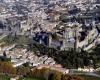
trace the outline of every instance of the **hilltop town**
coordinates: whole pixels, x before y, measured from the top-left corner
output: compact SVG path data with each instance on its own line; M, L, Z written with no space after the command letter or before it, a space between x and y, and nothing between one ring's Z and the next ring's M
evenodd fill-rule
M45 67L60 71L64 73L65 74L69 74L71 70L72 72L75 71L91 72L98 71L100 66L100 61L99 63L100 58L99 51L98 45L100 45L100 0L0 0L0 52L1 60L5 58L10 58L11 64L12 62L13 67L18 67L23 65L24 64L28 63L30 67L39 67L37 68ZM98 53L95 50L98 48Z
M95 45L99 44L100 40L99 31L100 33L99 27L100 15L99 17L100 9L99 11L100 4L99 0L83 0L85 1L79 0L81 1L75 0L70 0L72 1L64 0L23 0L19 0L21 1L15 0L1 0L0 7L0 26L1 24L0 33L4 36L10 34L10 33L20 35L28 35L34 38L35 41L48 46L60 49L61 50L72 48L74 48L76 45L76 48L81 48L85 50L89 50L95 46ZM55 39L51 36L54 35L58 37L58 39Z

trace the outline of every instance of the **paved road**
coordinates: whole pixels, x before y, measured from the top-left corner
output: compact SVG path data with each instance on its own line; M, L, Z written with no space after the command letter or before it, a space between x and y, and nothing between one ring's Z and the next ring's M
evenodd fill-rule
M85 75L90 76L99 77L100 79L100 75L93 73L68 73L71 75Z
M100 75L97 74L92 72L73 72L76 70L73 70L69 73L67 74L74 75L85 75L90 76L99 77L100 79Z

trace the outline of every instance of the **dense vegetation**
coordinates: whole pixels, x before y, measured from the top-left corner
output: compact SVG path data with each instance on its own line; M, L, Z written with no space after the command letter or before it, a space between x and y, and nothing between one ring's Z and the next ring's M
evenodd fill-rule
M33 44L29 44L29 45L28 49L34 51L36 53L38 50L41 54L39 55L48 55L50 57L54 58L56 62L57 62L63 65L63 67L70 68L75 68L87 66L93 66L94 68L99 67L100 61L100 55L99 54L100 50L99 52L100 48L100 45L97 46L93 51L94 52L89 53L85 51L81 50L81 52L76 52L72 49L71 49L68 51L60 51L53 48L50 48L40 44L34 43ZM37 54L38 56L38 53Z
M93 56L94 61L95 65L97 68L100 67L100 44L96 46L97 47L93 49L93 52L89 53L92 57Z

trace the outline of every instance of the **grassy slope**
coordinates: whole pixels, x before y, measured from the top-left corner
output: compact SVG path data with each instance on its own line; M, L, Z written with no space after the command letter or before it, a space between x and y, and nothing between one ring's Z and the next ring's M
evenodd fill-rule
M9 77L1 75L0 76L0 80L9 80Z

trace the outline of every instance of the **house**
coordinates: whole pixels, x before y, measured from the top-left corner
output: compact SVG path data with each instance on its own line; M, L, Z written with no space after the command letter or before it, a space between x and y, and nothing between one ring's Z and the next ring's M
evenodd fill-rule
M86 67L84 68L78 68L78 71L89 72L94 72L95 71L93 67Z
M12 63L13 67L18 67L26 63L27 61L26 60L22 61L19 60L19 61Z

